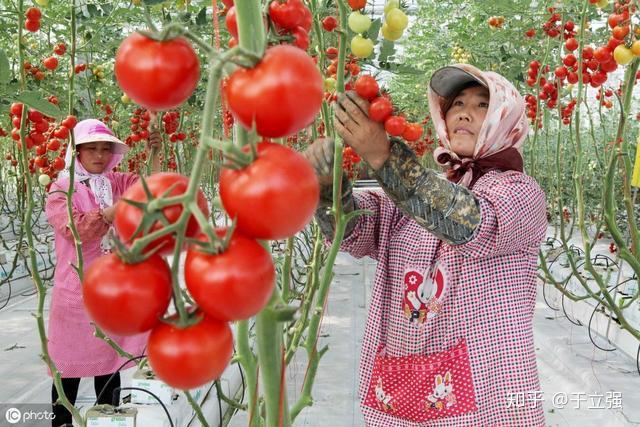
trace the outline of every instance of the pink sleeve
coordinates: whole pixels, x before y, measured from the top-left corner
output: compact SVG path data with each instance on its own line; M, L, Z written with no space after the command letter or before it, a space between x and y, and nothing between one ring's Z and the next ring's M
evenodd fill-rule
M73 236L68 226L68 215L66 195L61 188L52 185L52 192L49 193L45 208L46 215L49 222L56 232L61 234L66 238L72 240ZM81 212L72 206L73 221L79 234L80 240L84 242L102 238L107 232L109 228L108 224L104 219L99 209L86 212Z
M546 206L546 199L543 191L534 179L522 173L514 172L497 176L495 183L474 192L480 200L481 216L481 222L471 242L451 247L466 256L479 258L512 253L518 251L537 252L546 232L547 227Z
M367 215L361 215L354 220L356 224L350 235L345 238L341 244L341 250L347 252L358 259L367 256L377 260L381 249L380 242L385 242L390 236L392 230L398 222L402 215L390 199L382 191L365 191L363 192L354 193L356 209L369 211L373 214Z
M113 174L113 178L120 191L119 190L119 194L123 194L128 188L136 183L139 179L139 175L132 173L127 173L117 172Z

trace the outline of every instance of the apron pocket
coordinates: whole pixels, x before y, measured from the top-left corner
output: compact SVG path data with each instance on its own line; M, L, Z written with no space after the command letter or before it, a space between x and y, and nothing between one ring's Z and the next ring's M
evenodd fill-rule
M465 414L477 410L467 346L465 340L461 339L459 343L449 350L424 356L416 355L400 357L388 357L380 353L376 356L370 384L363 405L402 419L416 422Z

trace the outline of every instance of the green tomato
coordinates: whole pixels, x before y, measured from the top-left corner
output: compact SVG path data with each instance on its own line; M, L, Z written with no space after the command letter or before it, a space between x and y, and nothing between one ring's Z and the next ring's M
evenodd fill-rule
M373 52L374 46L372 40L365 38L358 34L352 39L351 44L351 51L356 57L361 58L366 58L370 56Z
M42 174L38 177L38 181L41 186L46 186L51 182L51 178L46 174Z
M130 103L130 99L128 95L124 94L121 97L121 102L126 105Z
M390 10L394 9L398 9L400 6L399 0L388 0L385 5L384 8L384 14L387 14Z
M387 23L384 23L381 30L382 32L383 37L387 40L391 41L395 41L402 37L403 33L403 30L392 30Z
M385 21L388 25L391 31L400 31L405 29L408 25L408 18L406 14L399 9L393 9L387 13L385 17Z
M337 82L335 78L329 77L324 79L324 90L328 92L332 92L336 89L337 85Z
M366 15L364 15L357 11L353 11L348 18L348 25L351 30L355 33L361 34L369 29L371 25L371 19Z

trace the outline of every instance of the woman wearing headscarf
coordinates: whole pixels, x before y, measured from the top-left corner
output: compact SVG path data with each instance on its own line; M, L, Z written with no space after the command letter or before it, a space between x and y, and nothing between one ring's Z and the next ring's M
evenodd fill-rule
M382 190L353 193L346 178L342 183L342 199L345 212L363 208L371 212L349 223L341 249L357 257L368 256L378 261L360 359L360 400L366 423L372 426L544 426L544 421L532 329L536 290L537 253L547 227L545 195L535 180L524 173L521 150L528 131L524 101L512 84L499 74L481 71L469 65L454 65L437 70L430 81L429 106L441 146L434 151L435 160L445 168L445 176L425 168L401 139L387 138L383 125L367 118L368 103L351 92L338 97L334 120L337 132L369 165ZM321 205L316 217L326 237L333 237L333 220L327 208L331 203L332 140L317 140L306 152L323 186Z
M65 160L66 168L52 185L45 206L46 215L54 230L55 242L56 264L48 327L48 351L62 377L63 390L71 403L75 403L81 377L94 377L94 386L97 396L104 389L97 403L111 403L113 391L120 386L120 376L116 372L127 360L118 355L106 342L94 336L94 328L84 308L80 279L74 268L77 264L75 243L69 224L67 197L70 181L69 169L73 153L72 147L68 147ZM77 156L74 173L74 191L71 199L73 220L82 245L83 266L85 270L100 256L111 251L107 234L114 220L115 204L126 190L138 180L138 175L114 171L129 148L104 123L94 119L80 121L73 130ZM142 354L146 341L147 333L125 337L110 337L126 351L134 355ZM56 402L58 398L57 390L52 386L52 399L54 416L52 426L61 426L72 422L70 412ZM149 147L156 146L161 138L157 132L151 132ZM153 158L154 172L159 168L158 159ZM107 381L115 372L114 379Z

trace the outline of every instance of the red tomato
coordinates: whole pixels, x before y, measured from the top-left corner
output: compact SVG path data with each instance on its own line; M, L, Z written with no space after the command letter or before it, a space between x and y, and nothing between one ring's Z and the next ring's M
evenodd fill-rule
M390 100L384 97L380 96L372 101L369 108L369 117L373 120L379 122L383 122L392 114L393 106Z
M323 92L323 79L313 60L303 50L287 45L280 45L269 48L260 62L252 69L239 68L231 75L225 88L225 93L231 113L245 128L251 129L254 122L259 135L276 138L290 135L297 132L311 123L321 107Z
M231 218L237 218L237 230L244 235L258 239L283 239L291 236L303 229L313 216L319 200L319 185L313 168L303 156L295 151L284 146L269 142L261 142L258 146L258 157L253 163L243 169L235 170L223 168L220 177L220 195L224 208Z
M418 140L421 136L423 132L422 126L418 123L407 123L404 132L402 133L402 137L405 141L409 142L413 142Z
M30 31L31 32L37 32L40 28L40 20L36 21L28 19L27 19L24 26L26 30Z
M47 149L50 151L57 151L60 147L60 141L57 139L51 139L47 145Z
M570 38L565 42L565 46L567 50L571 51L575 51L578 47L578 41L574 38Z
M605 46L601 46L596 49L594 53L594 58L599 62L602 64L610 61L614 59L613 58L612 52L609 48Z
M304 5L303 12L303 18L301 22L300 27L304 28L304 29L308 34L311 30L311 28L313 24L313 18L309 9L305 6Z
M322 25L325 31L332 32L338 25L338 20L333 16L326 16L322 21Z
M68 115L63 121L62 119L61 125L64 126L69 129L73 129L77 123L77 118L73 115Z
M228 8L234 6L234 0L222 0L222 3Z
M200 66L197 55L190 43L183 37L179 37L162 42L153 40L138 33L133 33L121 43L116 54L115 65L115 73L119 86L133 101L150 110L157 111L169 110L178 106L188 99L195 89L199 80Z
M309 48L309 36L306 30L299 26L291 33L294 38L293 45L305 51Z
M236 14L234 5L228 11L225 17L225 23L227 28L229 32L233 38L238 39L238 31Z
M25 13L25 17L29 20L34 21L40 21L42 15L40 9L36 7L31 7L27 9Z
M147 348L149 362L155 374L164 382L175 388L183 390L196 388L220 377L227 366L233 354L233 336L228 323L216 320L200 314L201 318L198 323L181 328L171 323L160 323L154 328L149 336Z
M304 5L301 0L287 0L281 3L277 0L273 0L269 5L269 15L271 19L279 28L291 31L302 24L306 7Z
M326 54L329 59L335 59L338 55L338 49L335 47L328 47L326 50Z
M56 45L54 49L54 53L60 56L64 55L66 52L66 48L67 50L65 43L61 42Z
M378 96L379 88L378 84L374 77L367 75L363 75L358 78L355 83L355 91L360 97L370 101Z
M64 169L65 165L65 161L64 159L60 157L55 157L52 163L52 168L57 171L60 171Z
M23 105L22 103L12 103L10 109L10 113L16 116L20 117L22 113Z
M119 236L122 240L129 244L135 239L163 228L164 226L159 220L155 221L148 232L143 234L139 233L134 236L135 232L141 223L144 212L123 200L116 205L116 209L114 225ZM185 176L175 173L164 172L153 174L145 180L151 194L155 197L159 197L171 187L170 196L176 196L184 194L187 190L189 179ZM167 254L173 252L175 245L175 239L172 233L155 240L145 248L145 252L163 245L160 254ZM140 180L125 192L121 198L138 202L147 202L148 200ZM182 205L173 205L163 208L163 213L169 224L175 223L183 212ZM186 232L187 237L195 237L199 231L199 226L196 219L190 216ZM207 202L203 192L198 189L197 203L203 213L208 216Z
M200 251L195 245L187 251L184 269L186 286L194 300L205 313L213 318L224 321L244 320L256 315L267 303L272 295L275 283L275 270L270 254L257 241L243 236L237 232L231 237L228 248L222 253L214 255ZM218 236L223 237L226 230L216 230ZM205 242L207 237L201 237Z
M401 136L405 130L406 126L406 119L401 116L391 116L386 119L384 125L385 129L387 133L393 136Z
M349 6L350 6L352 10L359 10L365 7L366 3L366 0L348 0Z
M65 139L69 136L69 129L66 127L62 125L54 132L54 135L56 138Z
M54 70L57 68L58 64L58 59L52 56L45 59L43 62L44 67L50 70Z
M171 271L165 260L160 256L156 254L139 263L133 264L127 264L114 254L109 254L101 257L92 263L85 273L82 285L83 300L87 311L96 324L109 333L125 336L144 332L153 328L164 314L170 302L172 294L172 286Z

